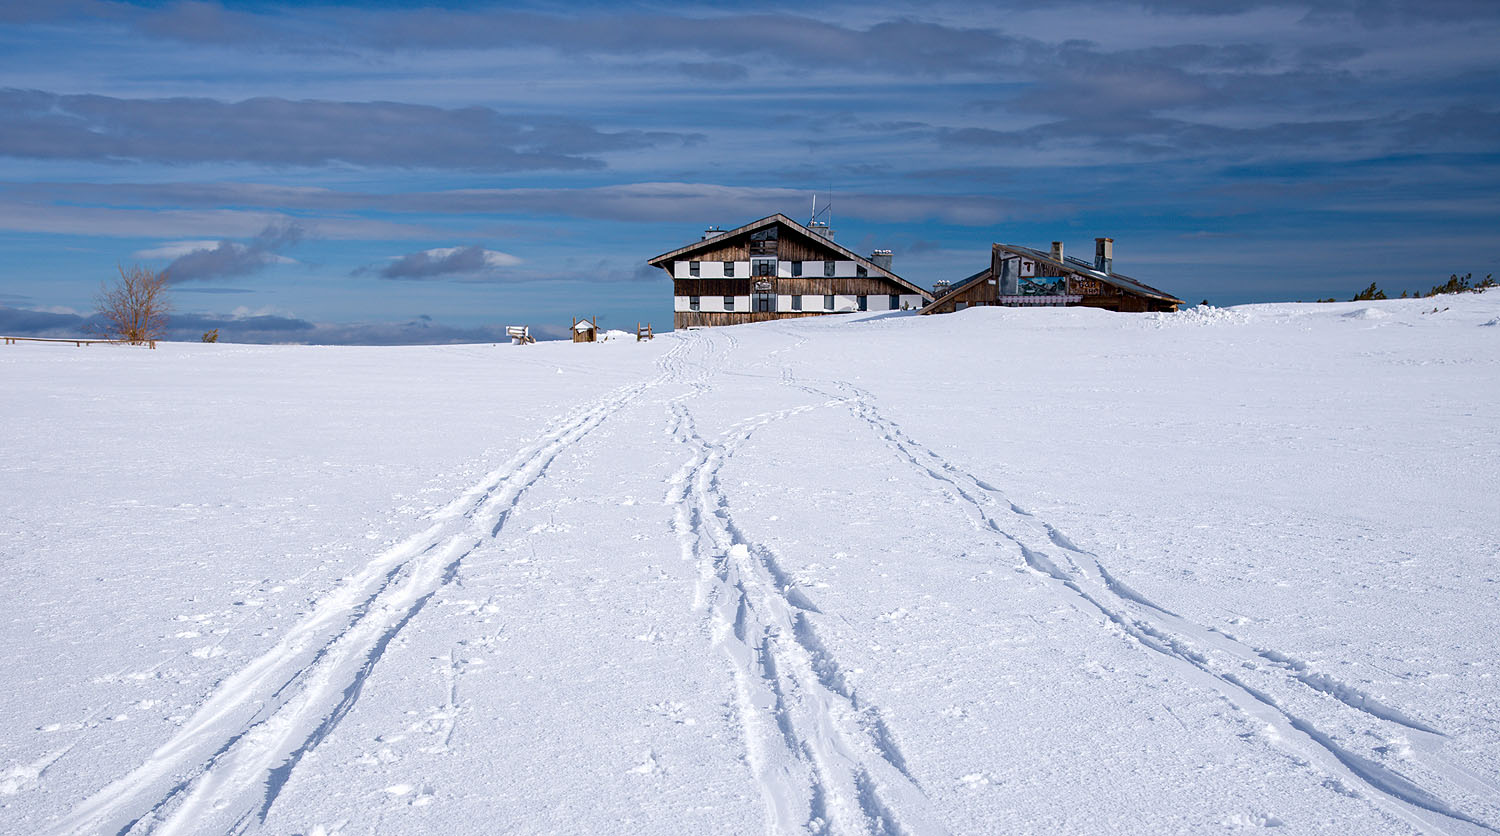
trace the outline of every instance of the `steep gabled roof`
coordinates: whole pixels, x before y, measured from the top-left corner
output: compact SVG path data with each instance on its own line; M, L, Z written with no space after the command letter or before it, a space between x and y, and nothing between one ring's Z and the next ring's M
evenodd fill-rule
M749 233L774 224L781 224L826 246L862 266L871 274L887 278L897 283L928 300L932 298L931 293L919 287L887 269L881 267L830 239L798 223L785 215L779 213L660 255L649 260L648 265L664 267L667 262L681 259L694 253L719 246L726 238Z
M986 277L990 274L992 268L988 267L952 285L945 294L933 300L932 304L923 309L921 313L926 314L936 310L938 306L970 287L977 281Z
M1108 283L1133 294L1172 303L1183 304L1184 301L1122 274L1099 271L1091 263L1066 255L1062 261L1052 259L1051 254L1020 245L1000 244L1001 248L1016 254L1025 256L1031 259Z

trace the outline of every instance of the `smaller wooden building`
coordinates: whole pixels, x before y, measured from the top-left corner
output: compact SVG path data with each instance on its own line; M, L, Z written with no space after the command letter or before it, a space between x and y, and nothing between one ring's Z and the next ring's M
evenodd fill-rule
M590 343L598 341L597 316L593 320L574 318L571 330L573 343Z
M1175 311L1184 301L1113 270L1112 238L1097 238L1093 263L1066 256L1062 242L1053 242L1051 251L1046 253L1019 245L993 243L991 264L983 270L951 285L923 310L921 314L946 313L974 306L1084 306L1124 312Z

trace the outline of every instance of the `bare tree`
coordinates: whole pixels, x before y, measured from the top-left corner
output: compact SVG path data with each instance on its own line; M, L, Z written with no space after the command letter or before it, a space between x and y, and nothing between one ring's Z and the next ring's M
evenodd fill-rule
M95 301L99 313L103 321L99 329L111 338L137 344L164 338L170 305L167 295L167 275L136 266L129 271L119 266L120 279L112 285L102 284Z

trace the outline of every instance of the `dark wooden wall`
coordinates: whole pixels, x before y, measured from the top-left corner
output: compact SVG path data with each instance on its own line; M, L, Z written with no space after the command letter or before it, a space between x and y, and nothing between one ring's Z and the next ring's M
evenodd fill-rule
M828 248L825 243L811 240L787 230L781 230L781 239L777 246L777 259L783 261L853 261L845 255ZM742 236L737 239L715 245L689 257L675 258L671 261L750 261L750 236Z
M747 296L751 294L751 278L731 278L729 279L674 279L674 296Z
M754 280L771 281L773 292L779 295L864 295L871 296L895 294L914 295L910 290L888 279L873 276L868 278L828 278L822 277L786 278L764 277L721 279L674 279L674 296L751 295Z
M777 255L781 260L790 261L846 261L850 259L829 247L826 241L820 238L810 238L788 229L782 228Z
M941 302L929 306L923 312L940 313L947 313L955 311L958 303L963 302L966 306L994 304L998 301L998 284L990 284L988 275L981 277L957 293Z
M733 325L809 316L821 316L830 314L819 312L688 312L679 311L674 313L674 329L681 329L695 327Z
M866 278L849 277L845 278L809 277L776 279L775 290L780 295L864 295L913 294L910 290L888 279L872 275Z
M741 236L737 238L723 242L715 243L712 248L684 258L673 260L694 261L749 261L749 236Z
M828 242L820 238L805 236L783 227L779 232L777 259L785 261L847 261L852 260L828 246ZM672 261L748 261L750 257L750 234L746 233L728 241L711 243L711 248L687 257L679 258ZM672 262L667 262L669 268Z

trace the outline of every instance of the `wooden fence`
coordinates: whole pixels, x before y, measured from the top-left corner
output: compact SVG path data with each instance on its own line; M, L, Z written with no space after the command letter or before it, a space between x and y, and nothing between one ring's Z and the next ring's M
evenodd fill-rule
M156 349L156 340L151 340L140 343L130 343L130 341L95 338L52 338L4 336L0 337L6 345L15 344L20 341L29 341L51 343L72 343L79 347L96 343L113 344L142 344L147 345L152 349Z

